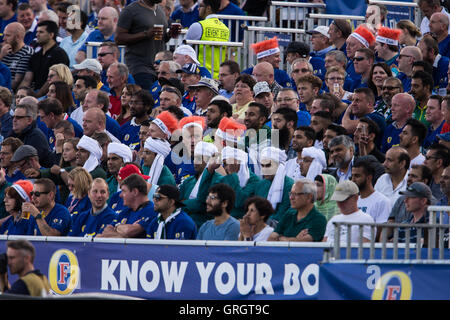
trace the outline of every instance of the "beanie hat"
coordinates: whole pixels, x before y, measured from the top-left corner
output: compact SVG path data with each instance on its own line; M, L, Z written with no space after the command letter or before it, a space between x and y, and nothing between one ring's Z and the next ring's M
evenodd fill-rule
M395 46L399 44L398 40L400 35L402 31L399 29L391 29L387 27L381 26L378 30L377 34L376 39L377 42L384 43L389 45L393 45Z
M168 111L163 111L151 122L155 124L168 136L166 137L170 138L172 134L178 127L178 121L174 115Z
M375 36L373 35L371 31L362 25L360 25L354 32L350 34L350 36L355 38L360 42L367 48L371 46L375 40Z
M17 180L12 186L25 201L30 201L31 197L30 193L31 193L33 189L33 185L30 181L26 180Z
M280 51L277 38L278 37L274 37L274 38L266 40L253 44L251 44L251 47L256 55L258 60L259 59L281 52Z

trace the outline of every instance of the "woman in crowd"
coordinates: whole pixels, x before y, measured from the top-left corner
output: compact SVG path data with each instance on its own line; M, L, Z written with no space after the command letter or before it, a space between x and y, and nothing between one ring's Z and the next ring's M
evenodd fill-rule
M402 47L407 46L417 46L418 41L422 36L421 32L419 27L415 25L412 21L408 20L401 20L396 23L396 28L402 30L402 32L400 35L399 39L399 43Z
M141 86L134 84L128 84L123 88L121 98L121 112L118 116L116 120L121 126L132 118L131 116L129 103L131 99L131 96L140 90L141 90Z
M243 241L266 241L274 229L265 223L268 219L274 212L274 210L271 204L267 199L257 196L253 196L248 199L245 203L245 211L246 213L240 221L240 232L238 240Z
M65 140L63 146L62 154L60 164L60 168L71 167L75 167L76 165L76 157L77 147L76 147L79 141L79 138L71 138Z
M45 96L48 93L49 85L57 81L62 81L68 84L71 89L74 82L73 76L68 66L62 64L58 64L52 65L49 69L48 77L45 83L36 94L35 96L38 98Z
M392 72L390 68L387 64L383 62L379 62L374 64L371 70L368 83L368 87L373 91L377 102L380 98L381 100L382 88L385 79L389 77L392 77Z
M254 101L253 87L256 83L256 80L251 76L247 74L243 74L237 77L234 91L234 95L236 100L236 104L232 104L233 110L233 118L237 120L241 123L243 123L245 117L245 113L247 109L249 104Z
M317 210L325 216L328 220L335 215L341 213L337 205L336 201L330 200L335 190L337 183L336 179L332 175L326 174L320 174L315 177L315 182L317 189L317 199L315 202L315 206Z
M327 69L325 76L325 82L330 92L341 100L345 100L350 101L352 93L347 91L343 88L345 80L346 75L346 71L342 68L337 66L334 66Z
M1 220L0 234L15 235L24 235L28 234L30 213L22 212L22 203L31 201L31 193L33 189L33 184L27 180L19 180L5 190L4 202L6 211L9 213L9 216Z
M68 177L68 181L67 185L70 193L65 203L65 205L68 209L71 215L91 209L91 203L88 196L88 192L92 183L92 178L88 171L81 167L77 167L69 172Z
M62 105L64 113L71 113L76 107L73 97L71 87L66 82L62 81L57 81L50 84L48 92L47 97L56 99L60 101Z

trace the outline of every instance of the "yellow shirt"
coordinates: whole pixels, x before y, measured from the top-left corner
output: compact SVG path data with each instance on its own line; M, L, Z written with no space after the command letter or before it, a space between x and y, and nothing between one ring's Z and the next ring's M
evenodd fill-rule
M240 107L237 106L237 103L233 104L232 105L233 115L237 114L238 115L238 119L242 119L242 121L245 117L245 113L248 108L248 107L251 102L255 102L252 100L245 104L244 106Z

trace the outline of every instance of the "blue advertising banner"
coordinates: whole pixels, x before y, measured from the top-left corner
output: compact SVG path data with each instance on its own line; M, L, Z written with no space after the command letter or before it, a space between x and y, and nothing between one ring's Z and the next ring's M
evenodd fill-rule
M267 247L204 246L149 244L132 244L62 241L54 242L32 241L36 249L35 267L48 276L52 291L58 295L68 295L74 293L90 293L95 292L124 295L148 299L182 299L197 300L222 299L233 300L248 299L252 300L317 299L319 288L319 264L322 259L323 248ZM6 250L5 241L0 240L0 251ZM14 282L14 278L10 278L10 282Z
M321 265L320 272L319 299L324 300L429 300L446 300L450 299L450 294L448 289L450 285L450 265L423 264L370 264L326 263Z

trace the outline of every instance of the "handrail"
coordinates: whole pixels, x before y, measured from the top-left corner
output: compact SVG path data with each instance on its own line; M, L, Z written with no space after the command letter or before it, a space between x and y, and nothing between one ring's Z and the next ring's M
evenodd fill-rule
M256 16L252 16L234 15L214 15L219 19L237 20L241 20L256 21L264 22L268 21L268 18L266 17Z
M345 19L354 20L363 21L365 20L365 16L348 15L328 14L323 14L309 13L305 15L307 16L307 18L326 19Z
M186 44L192 44L197 45L195 44L202 45L219 46L236 47L242 47L244 46L243 42L231 42L215 41L211 41L193 40L185 40Z
M270 5L273 6L292 7L311 8L326 8L326 4L322 3L306 3L288 2L276 1L272 1Z
M418 4L415 2L411 2L393 1L369 0L369 4L379 4L397 6L414 7L418 7Z
M249 31L261 31L270 32L289 33L302 33L302 34L306 33L305 29L301 29L285 28L265 27L247 26L245 26L244 29L246 29Z

